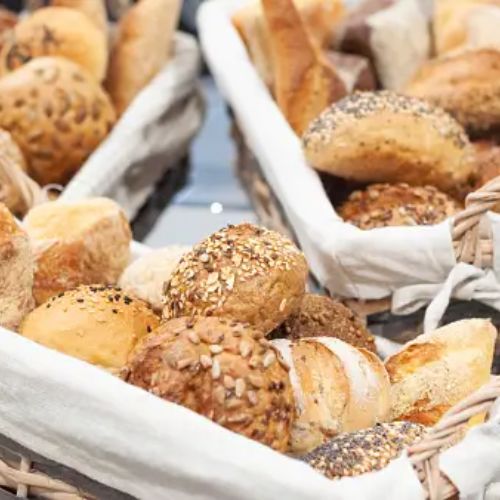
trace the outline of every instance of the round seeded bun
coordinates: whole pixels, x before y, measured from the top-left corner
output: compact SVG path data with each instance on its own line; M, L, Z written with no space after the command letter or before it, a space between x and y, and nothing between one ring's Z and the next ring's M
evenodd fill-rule
M467 181L472 171L472 150L468 139L461 125L443 110L414 97L404 96L387 91L354 93L334 104L312 122L303 137L303 146L308 162L316 169L347 179L362 182L406 182L412 185L433 185L445 191L454 189Z
M59 56L70 60L82 67L98 82L102 81L105 77L108 57L106 36L85 14L75 9L63 7L45 7L35 11L18 23L5 43L0 54L0 73L5 74L18 68L34 58L42 56Z
M183 257L165 288L165 306L163 313L165 319L195 315L227 317L248 323L267 334L279 325L291 314L297 310L304 295L308 269L304 256L291 241L279 234L250 224L241 224L237 226L229 226L215 233L194 247L192 251Z
M346 221L362 229L371 229L389 226L408 226L437 224L457 213L461 207L454 199L431 186L414 187L401 183L399 184L376 184L369 186L364 191L355 191L349 197L338 209L339 215Z
M31 176L42 185L50 183L66 183L107 135L115 122L115 113L108 97L98 84L77 65L66 59L51 57L41 57L34 60L0 79L0 127L10 132L26 158Z
M423 438L426 429L423 425L405 422L395 422L378 424L372 428L351 433L342 434L320 446L301 458L306 462L329 479L339 479L343 477L356 476L366 473L383 469L393 460L400 456L405 449Z
M123 368L131 351L139 340L157 327L159 323L159 319L144 301L125 295L119 287L95 285L91 286L81 286L69 292L62 292L28 314L19 328L22 335L38 343L96 365L112 372L117 373Z
M469 49L458 51L427 62L417 74L406 90L408 94L424 99L435 105L440 106L449 112L465 127L473 134L482 134L489 131L500 131L500 48L486 48Z
M194 319L180 318L164 323L138 346L131 358L128 368L128 381L164 399L184 406L211 419L229 429L283 452L287 451L294 412L293 396L288 377L288 368L273 347L264 339L263 334L247 325L220 318L199 318Z
M275 331L273 337L277 338L284 337L294 341L301 338L322 337L331 337L339 339L356 347L363 348L376 353L375 341L373 337L355 313L341 303L325 295L305 294L298 312L289 317L281 327Z

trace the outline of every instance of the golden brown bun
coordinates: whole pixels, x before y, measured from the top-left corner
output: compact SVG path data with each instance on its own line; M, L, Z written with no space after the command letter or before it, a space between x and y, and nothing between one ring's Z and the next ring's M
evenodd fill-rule
M35 59L17 70L0 79L0 128L8 130L21 149L27 161L30 175L42 185L49 183L66 183L107 135L115 121L115 114L108 97L91 77L72 62L62 58L45 57Z
M479 133L500 127L500 49L490 48L479 48L454 52L428 62L422 67L406 90L408 94L424 99L447 110L452 115L465 127L472 132Z
M124 294L121 289L112 286L95 285L91 286L81 286L76 289L59 294L30 313L24 320L19 331L22 335L42 345L88 362L116 373L125 366L129 355L139 340L155 329L159 324L159 319L144 302Z
M247 48L251 58L259 74L268 87L272 88L274 84L274 76L269 37L269 31L264 16L260 0L243 7L234 14L232 20ZM310 35L318 45L325 48L329 46L334 38L335 28L344 15L344 6L340 0L293 0Z
M292 342L282 339L272 341L290 367L290 379L294 393L297 416L292 429L291 452L299 454L307 453L333 436L345 431L350 431L372 426L378 422L387 420L390 408L390 386L388 376L380 359L372 353L363 349L358 349L337 339L329 337L319 337L311 339L302 339Z
M339 479L343 477L352 477L371 472L384 469L390 462L400 456L406 448L418 442L424 437L426 430L424 426L408 422L379 423L372 428L351 433L345 433L320 446L302 458L307 463L329 479Z
M12 178L9 174L10 170L4 170L5 167L0 169L0 202L5 204L10 211L16 214L23 214L28 208L19 190L15 188L13 183ZM0 165L8 165L13 169L25 172L27 168L26 163L21 151L8 132L4 130L0 129Z
M388 91L375 92L360 92L349 96L329 108L311 123L303 138L303 145L307 159L314 168L346 179L364 182L405 182L411 185L434 185L444 191L456 189L458 185L466 182L473 169L472 149L463 128L446 112L417 98L399 95Z
M499 176L500 176L500 145L486 141L480 141L474 143L476 165L475 176L475 183L472 190L476 190L478 189L488 182Z
M297 134L302 134L312 119L316 118L328 105L346 95L346 89L344 84L332 64L328 60L309 33L299 13L292 0L261 0L267 25L269 29L269 39L274 71L274 93L277 103L290 125Z
M5 74L18 68L34 58L44 56L59 56L70 60L82 67L99 82L103 80L106 73L107 60L106 37L85 14L73 9L61 7L46 7L36 11L18 23L4 46L0 55L0 73Z
M100 30L107 38L108 27L106 7L104 0L51 0L51 5L58 7L65 7L77 10L85 14Z
M325 52L327 58L336 69L339 76L342 80L348 93L356 91L369 91L377 89L376 77L367 58L360 56L342 53L329 50Z
M10 329L16 329L25 315L33 308L34 304L32 293L34 266L34 259L27 234L18 225L5 205L0 203L0 322L0 326Z
M435 0L434 18L433 27L435 49L437 54L442 54L462 46L467 45L470 41L471 19L477 13L483 10L491 16L492 9L500 7L500 0ZM481 27L484 31L485 26Z
M18 17L12 12L4 8L0 7L0 52L2 48L4 43L4 42L9 35L9 31L14 28L18 21Z
M130 264L125 270L119 280L119 285L124 291L133 295L149 303L155 311L160 313L164 306L164 294L163 290L165 282L169 280L172 274L180 260L191 248L186 246L172 246L155 250L139 258Z
M372 352L376 352L375 342L373 337L360 319L349 308L327 296L311 294L305 294L298 312L289 317L276 333L276 337L286 337L293 341L301 338L322 337L333 337L359 348L364 348Z
M180 318L162 324L136 351L130 360L128 381L162 398L184 406L206 417L231 430L283 452L287 450L294 413L292 391L288 380L287 367L272 346L264 339L262 334L247 325L218 318Z
M229 226L215 233L194 247L192 251L183 257L166 287L165 307L163 313L166 319L177 317L198 315L227 317L248 323L267 334L283 322L287 317L298 309L304 295L307 276L307 265L303 255L290 240L279 234L250 224L241 224L236 226Z
M404 346L400 352L388 358L385 364L391 380L391 420L405 420L428 425L435 425L446 411L480 387L489 381L497 333L496 329L489 320L471 319L456 322L440 328L429 334L421 335Z
M37 304L41 304L55 294L66 291L82 284L92 284L98 282L105 284L115 284L129 262L130 254L131 231L124 213L114 201L103 198L95 198L77 202L53 202L37 206L30 211L24 220L24 225L31 239L36 252L37 262L34 293Z
M178 22L181 4L181 0L141 0L137 4L130 8L120 20L117 37L112 51L106 85L118 114L122 114L137 94L151 81L171 57L173 36Z
M356 191L351 194L346 202L341 205L338 210L339 215L346 221L362 229L371 229L389 226L401 226L430 225L437 224L452 216L462 208L455 200L431 186L413 187L406 184L375 184L368 186L364 191Z

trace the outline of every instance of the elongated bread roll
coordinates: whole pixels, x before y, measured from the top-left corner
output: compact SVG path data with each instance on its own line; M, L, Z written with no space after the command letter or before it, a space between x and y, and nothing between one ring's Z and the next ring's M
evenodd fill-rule
M389 412L389 379L382 363L376 355L364 349L358 349L337 339L325 337L317 337L293 342L281 339L272 342L280 351L284 359L290 366L289 374L294 394L297 417L292 430L291 451L298 454L306 453L337 434L369 427L388 418Z
M391 380L391 420L405 420L426 425L435 425L447 410L487 382L490 377L497 331L489 320L471 319L456 322L438 329L431 333L422 335L408 344L398 353L388 358L385 364Z

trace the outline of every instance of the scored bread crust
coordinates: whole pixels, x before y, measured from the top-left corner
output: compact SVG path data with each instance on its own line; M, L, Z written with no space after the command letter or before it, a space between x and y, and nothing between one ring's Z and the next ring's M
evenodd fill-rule
M0 127L10 132L13 138L22 151L28 164L30 175L39 183L43 185L50 183L66 183L107 135L115 122L115 113L108 97L96 82L76 64L63 58L42 57L35 59L0 79Z
M433 185L444 191L457 189L457 185L466 183L473 169L472 150L469 140L460 124L443 110L414 97L404 96L388 91L375 92L360 92L349 96L334 104L313 121L303 137L303 145L307 159L313 168L344 178L362 182L405 182L412 185Z
M386 360L385 365L391 381L391 420L405 420L430 426L436 424L446 411L487 382L490 377L497 331L490 321L477 319L459 321L440 328L431 333L422 335L405 345L401 351Z

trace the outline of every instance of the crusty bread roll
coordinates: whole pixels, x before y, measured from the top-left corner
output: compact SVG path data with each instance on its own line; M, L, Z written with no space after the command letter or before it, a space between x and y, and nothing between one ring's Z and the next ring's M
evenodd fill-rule
M248 224L241 224L236 226L229 226L213 234L194 247L192 251L184 256L165 287L165 306L163 314L166 319L177 317L199 315L226 317L248 323L267 334L283 322L287 317L298 309L304 295L307 276L307 266L304 256L291 241L278 233Z
M172 274L180 260L191 248L186 246L172 246L155 250L139 258L130 264L125 270L119 280L119 285L125 292L130 293L145 301L151 305L155 311L161 312L164 306L164 285L166 281L169 281Z
M447 410L489 381L497 333L496 329L489 320L471 319L456 322L438 329L431 333L422 335L405 345L401 351L387 359L385 365L391 380L391 420L405 420L428 425L435 425Z
M338 209L339 215L346 221L362 229L371 229L390 226L401 226L430 225L437 224L452 216L462 208L454 199L432 186L412 187L407 184L374 184L361 191L355 191L349 197Z
M106 73L107 61L107 44L105 36L85 14L74 9L62 7L46 7L35 11L17 24L10 37L5 43L0 56L0 70L4 74L14 70L36 57L45 56L59 56L69 59L82 67L99 82L103 80Z
M288 378L287 367L273 346L263 338L262 333L238 322L215 318L180 318L164 323L137 348L128 365L128 382L145 389L162 398L184 406L206 417L231 430L283 452L287 451L294 411L292 391Z
M66 7L75 9L83 13L94 22L94 23L107 38L108 26L105 0L51 0L50 5L58 7Z
M311 294L306 294L303 299L299 310L290 316L278 330L272 335L277 338L285 337L291 340L296 340L301 338L322 337L333 337L359 348L364 348L375 353L376 351L374 338L360 319L349 308L327 296Z
M123 113L133 99L152 79L161 69L171 56L173 36L179 19L181 0L141 0L128 10L120 21L116 40L112 51L106 85L119 116Z
M45 57L35 59L13 72L0 79L0 128L8 130L21 149L27 161L30 175L40 184L55 183L66 183L109 132L115 121L115 113L108 97L94 80L77 65L63 58Z
M444 191L451 190L466 182L472 171L472 149L463 128L446 112L417 98L399 95L388 91L375 92L360 92L349 96L329 108L311 123L303 138L303 143L307 159L314 168L351 180L363 182L405 182L412 185L434 185Z
M274 74L269 37L269 30L263 12L260 0L256 0L241 8L233 15L232 21L244 42L255 66L261 77L268 87L272 88L274 84ZM326 48L330 46L334 36L335 28L344 15L344 7L341 0L293 0L310 35L319 46Z
M307 453L328 439L340 433L369 427L388 418L390 407L389 391L390 387L388 376L380 359L372 353L363 349L358 349L340 340L329 337L318 337L310 339L303 339L292 342L285 339L272 340L273 345L279 349L284 359L290 366L290 379L294 393L297 417L292 428L291 443L291 452L299 454Z
M464 50L451 53L430 61L424 65L406 89L406 93L426 100L445 109L473 134L479 134L500 129L500 45L498 49L490 47Z
M292 0L261 0L267 25L269 29L269 39L274 71L274 93L277 103L290 125L297 134L302 134L312 119L316 117L330 104L346 95L346 87L333 66L315 43Z
M306 462L329 479L340 479L344 477L352 477L371 472L384 469L390 462L402 454L404 449L418 442L424 437L426 430L425 426L407 422L380 423L372 428L351 433L342 434L320 446L302 458Z
M0 322L0 326L10 329L16 329L25 315L33 308L34 304L32 292L34 268L34 259L27 234L18 225L6 206L0 203Z
M129 355L139 341L158 326L160 320L145 303L123 293L121 289L111 286L94 285L90 286L82 286L67 292L62 292L27 315L20 328L20 334L38 343L88 362L118 374L125 365Z
M129 262L130 254L131 230L123 211L114 201L103 198L95 198L77 202L52 202L37 206L30 211L24 220L24 225L32 241L36 254L37 267L35 275L34 293L37 304L41 304L54 295L83 284L101 283L106 284L115 284Z

